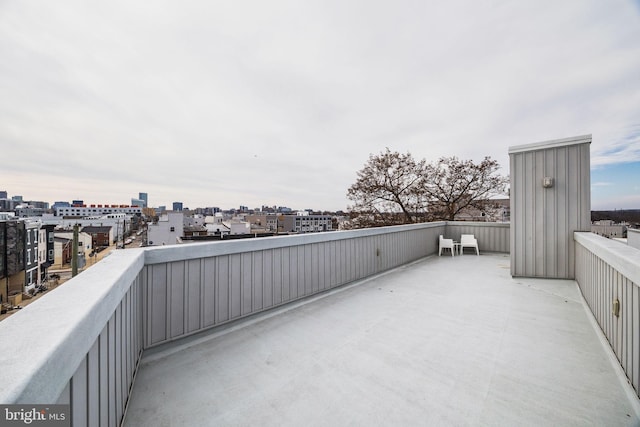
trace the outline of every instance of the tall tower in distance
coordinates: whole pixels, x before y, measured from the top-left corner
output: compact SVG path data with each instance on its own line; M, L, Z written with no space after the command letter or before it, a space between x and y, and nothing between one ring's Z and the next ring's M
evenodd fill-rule
M142 200L143 202L143 208L147 208L148 206L148 193L144 192L145 193L141 192L140 191L138 199Z

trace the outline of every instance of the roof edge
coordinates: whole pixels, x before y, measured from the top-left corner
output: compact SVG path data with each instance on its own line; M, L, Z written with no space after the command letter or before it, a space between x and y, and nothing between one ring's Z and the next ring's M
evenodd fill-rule
M546 149L588 143L592 143L592 134L588 134L586 135L577 136L566 138L539 142L509 147L509 154L531 151Z

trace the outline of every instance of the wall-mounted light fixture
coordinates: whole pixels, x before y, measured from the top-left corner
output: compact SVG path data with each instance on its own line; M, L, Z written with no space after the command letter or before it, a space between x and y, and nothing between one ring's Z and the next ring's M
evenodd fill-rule
M618 298L617 298L613 301L612 306L612 314L617 317L621 316L620 315L620 302Z
M554 181L555 180L551 177L544 177L543 180L543 188L549 188L553 187Z

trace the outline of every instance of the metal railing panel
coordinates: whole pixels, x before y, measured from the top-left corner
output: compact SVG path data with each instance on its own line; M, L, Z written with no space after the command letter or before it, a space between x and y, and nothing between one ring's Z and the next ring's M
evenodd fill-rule
M640 250L628 246L594 234L581 232L575 233L576 255L576 263L575 267L576 279L583 296L609 343L627 377L640 398L639 378L640 374L640 310L639 290L640 282Z

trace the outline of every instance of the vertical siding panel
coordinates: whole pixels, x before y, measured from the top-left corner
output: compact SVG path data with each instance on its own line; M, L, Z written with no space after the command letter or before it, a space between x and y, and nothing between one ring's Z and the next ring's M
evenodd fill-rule
M185 331L185 295L186 291L185 286L185 260L178 262L173 262L169 264L169 271L170 283L168 284L169 294L169 326L169 336L172 338L182 335Z
M311 257L309 265L311 272L310 276L311 282L311 293L314 294L319 291L319 243L314 243L310 245L309 252Z
M216 271L215 266L217 258L208 258L204 260L204 275L202 279L203 295L202 297L203 301L202 310L203 308L203 326L207 327L216 324L216 309L218 302L216 284Z
M306 243L303 248L304 252L303 258L304 260L303 266L304 278L304 295L310 295L313 290L312 263L312 245Z
M273 268L273 254L272 250L265 250L263 253L262 267L263 285L263 300L264 308L271 308L274 304L274 299Z
M338 249L339 247L336 241L328 242L329 261L330 263L329 269L330 285L331 288L335 287L338 283L337 274L337 265Z
M230 257L225 255L216 258L216 266L215 270L216 274L216 294L217 298L216 311L216 323L221 323L230 319L230 282L229 259Z
M242 302L241 297L241 290L242 286L241 279L241 254L233 254L229 256L230 264L230 318L236 318L241 316L241 306Z
M254 307L256 310L260 310L264 308L264 284L263 265L264 261L263 259L264 255L263 251L256 251L252 253L252 269L253 291L253 297Z
M87 424L90 426L99 426L100 422L100 361L99 352L100 338L98 337L88 354L87 361L87 370L88 374L87 383L87 391L88 409Z
M115 398L115 408L116 414L115 414L117 423L120 423L123 413L123 401L124 397L122 391L122 378L121 374L122 368L122 306L120 305L116 310L114 317L114 340L115 346L114 358L115 360L113 373L115 380L114 384L116 397Z
M131 378L130 355L132 351L131 347L130 336L131 319L130 316L130 295L131 287L125 295L122 304L123 309L122 312L122 332L123 336L122 355L122 364L123 364L121 372L122 379L123 401L123 408L126 403L129 393L130 380Z
M151 266L149 288L150 293L149 310L150 316L149 323L151 335L150 340L150 344L166 340L167 320L166 305L167 307L167 266L164 264L160 264Z
M632 334L633 338L632 347L632 362L631 381L637 393L640 391L640 341L639 337L640 331L640 298L638 285L634 284L632 287L632 306L631 310L633 318L632 319Z
M241 312L243 316L259 309L255 304L254 291L255 282L253 272L253 260L254 252L245 252L240 255L241 257Z
M273 249L272 253L273 291L273 301L274 305L278 305L284 302L283 295L283 265L284 267L283 248Z
M300 296L299 283L300 281L298 271L299 273L299 249L298 245L293 247L289 248L290 254L290 269L289 267L290 275L290 285L291 299L296 299Z
M556 225L557 236L565 236L572 232L568 224L569 208L569 202L570 198L567 192L568 186L563 184L568 183L568 161L567 150L557 150L557 158L558 166L556 171L558 183L555 192L557 197L558 209L558 217ZM558 254L566 254L568 251L568 246L573 243L564 239L555 238ZM565 263L556 261L557 269L559 277L570 277L570 274Z
M625 280L623 289L624 295L623 307L624 313L624 362L627 369L628 378L632 378L631 365L632 356L631 353L631 349L633 341L632 327L632 294L631 290L633 285L630 281Z
M71 380L71 414L73 425L86 425L88 418L87 407L88 409L87 390L87 384L88 380L87 375L87 361L85 357L81 363Z
M319 258L318 263L319 273L318 277L319 285L319 290L326 290L329 286L327 278L328 277L327 272L327 268L328 264L327 259L328 255L327 252L327 248L328 244L325 242L321 242L323 243L319 243Z
M115 320L113 316L108 323L108 340L107 338L108 366L107 376L108 382L108 402L109 424L110 426L114 426L118 424L116 404L117 400L116 369L116 345Z
M194 259L187 262L187 290L186 297L187 301L186 308L185 325L186 332L191 332L196 331L202 328L202 319L201 304L203 300L201 287L202 279L202 259Z
M532 172L533 181L531 185L533 189L532 194L535 200L535 210L533 216L533 221L534 227L533 231L534 257L534 266L533 271L536 276L543 277L547 275L544 256L547 242L544 239L544 230L549 220L546 218L548 214L545 209L544 202L544 192L537 191L544 176L544 151L537 151L532 154L535 156L535 166Z
M109 350L108 346L109 328L109 324L107 324L99 336L99 377L100 389L99 402L100 425L105 426L109 425L110 415L109 407L110 403L110 396L113 391L110 386L109 373Z
M282 249L281 255L283 263L282 264L282 280L283 284L282 289L282 295L283 301L288 301L292 299L292 278L290 273L291 269L291 254L292 252L290 247L286 247Z
M304 245L300 245L296 247L296 263L297 291L297 297L299 298L305 295L305 261L305 249Z

